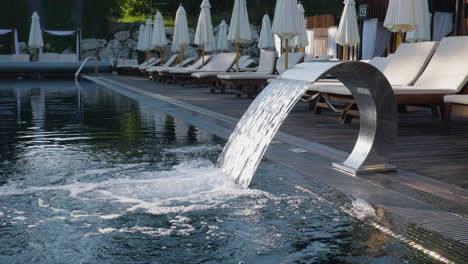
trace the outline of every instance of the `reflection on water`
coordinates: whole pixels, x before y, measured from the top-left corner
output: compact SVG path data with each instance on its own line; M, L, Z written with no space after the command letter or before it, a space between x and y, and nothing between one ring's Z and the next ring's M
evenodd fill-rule
M266 162L261 165L253 183L253 189L247 189L234 184L213 166L225 142L184 122L90 83L82 83L81 89L68 82L0 82L0 263L308 263L429 263L425 256L415 255L400 244L386 240L385 236L298 186L305 178L277 165ZM353 207L348 198L324 186L308 182L307 186L324 192L343 205Z

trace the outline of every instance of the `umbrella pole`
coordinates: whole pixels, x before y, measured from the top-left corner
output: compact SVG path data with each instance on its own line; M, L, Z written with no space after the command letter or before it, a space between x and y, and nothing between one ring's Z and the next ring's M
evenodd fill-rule
M346 60L347 55L346 52L347 51L346 46L343 46L343 60Z
M183 60L183 48L181 45L180 50L180 57L179 58L181 64Z
M202 64L204 67L205 63L205 45L202 45Z
M33 61L38 61L38 48L34 48L34 52Z
M285 42L285 69L288 69L289 59L289 39L286 39Z
M236 59L237 71L239 71L239 61L240 49L240 45L238 44L236 44Z
M148 61L149 59L149 55L150 57L149 52L149 50L148 50L146 51L145 52L145 61Z
M396 43L396 48L397 50L399 46L402 42L402 34L401 32L397 32Z

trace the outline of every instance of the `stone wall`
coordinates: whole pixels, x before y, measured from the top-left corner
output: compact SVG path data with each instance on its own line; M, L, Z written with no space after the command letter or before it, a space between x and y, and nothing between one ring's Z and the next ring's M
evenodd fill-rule
M101 60L108 60L111 58L138 59L138 54L137 49L138 33L137 29L139 24L128 24L128 29L125 29L125 25L121 24L113 28L120 30L113 34L113 39L108 40L102 39L82 39L82 57L85 58L91 56L96 57ZM257 46L259 37L260 29L258 26L251 25L252 36L253 40L251 43L243 44L241 47L241 53L244 55L250 55L254 57L259 57L260 51ZM162 49L165 59L167 59L174 54L170 51L173 34L173 28L166 28L166 34L169 44ZM193 57L198 58L202 52L196 45L192 45L184 48L184 57ZM194 41L195 29L189 29L189 32L192 43ZM159 57L159 50L153 50L151 56ZM231 44L229 52L235 52L235 46ZM219 29L215 26L214 31L215 35L218 33Z

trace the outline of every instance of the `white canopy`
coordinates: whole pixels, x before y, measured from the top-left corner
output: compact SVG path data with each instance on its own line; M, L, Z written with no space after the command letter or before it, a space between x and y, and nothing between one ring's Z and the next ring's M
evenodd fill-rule
M143 46L143 38L145 30L145 26L142 24L141 23L139 30L138 40L137 45L137 50L142 51L144 51Z
M147 51L149 51L153 49L154 47L152 43L152 35L153 31L151 18L150 20L149 18L146 22L145 28L143 36L142 45L142 50Z
M431 28L430 30L431 22L431 14L429 10L429 7L428 0L416 0L419 4L418 10L422 19L422 24L416 29L412 31L407 33L406 38L407 42L429 41L431 40Z
M211 6L208 0L203 0L201 6L201 11L199 17L195 34L194 42L196 45L203 46L204 50L209 51L217 46L211 45L215 43L215 39L214 37L210 11Z
M152 45L155 47L163 47L167 45L168 43L166 36L165 30L163 17L160 12L157 12L154 22L152 38Z
M357 16L356 13L355 0L345 0L344 3L345 4L343 12L337 32L336 39L336 43L337 43L343 46L354 46L360 43L360 36L358 26Z
M271 26L270 17L266 14L265 14L262 20L262 26L259 39L258 47L261 49L275 48L275 45L272 31Z
M238 44L247 43L252 41L252 35L250 29L250 25L249 20L246 3L246 0L235 0L231 20L229 31L228 38L231 42Z
M300 2L297 7L298 14L297 16L298 22L298 26L300 30L299 34L295 37L293 38L292 42L292 46L296 48L304 48L308 46L309 44L306 26L305 21L305 10L302 4Z
M42 48L44 45L42 34L42 31L40 23L40 19L37 13L38 12L34 12L32 16L31 26L30 31L29 39L28 43L29 47L34 48Z
M186 12L182 5L181 4L177 11L175 21L174 33L173 37L173 41L171 49L174 52L178 52L179 48L190 44L189 34L188 29L186 14Z
M298 14L297 7L297 0L278 0L276 4L275 10L275 14L272 28L272 32L277 35L282 39L290 39L301 33L301 31L298 26L297 19Z
M219 26L219 30L217 36L217 49L221 51L226 51L229 49L229 45L227 37L228 33L228 29L229 27L225 21L226 20L222 20L221 24Z
M14 42L14 46L15 54L20 54L18 38L18 33L16 29L0 29L0 35L8 34L9 33L13 33Z
M418 27L422 25L423 21L421 14L421 2L418 0L390 0L389 3L384 23L384 26L388 28L391 32L409 32L414 30Z
M75 36L76 48L77 59L80 61L81 59L81 31L80 29L72 30L51 30L43 29L43 32L50 35L57 36Z

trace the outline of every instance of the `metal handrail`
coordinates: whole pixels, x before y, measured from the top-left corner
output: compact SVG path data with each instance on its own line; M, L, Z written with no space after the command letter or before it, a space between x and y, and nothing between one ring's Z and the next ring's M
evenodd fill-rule
M75 74L75 83L76 81L77 83L78 77L86 63L91 59L92 59L96 62L95 71L96 75L98 73L98 69L99 65L98 60L94 57L87 57L83 62L78 70Z

